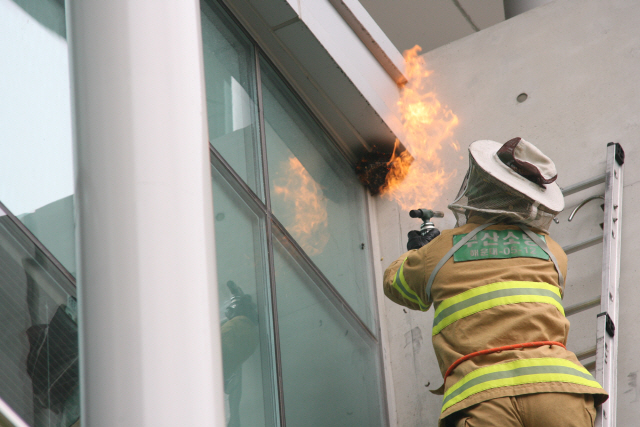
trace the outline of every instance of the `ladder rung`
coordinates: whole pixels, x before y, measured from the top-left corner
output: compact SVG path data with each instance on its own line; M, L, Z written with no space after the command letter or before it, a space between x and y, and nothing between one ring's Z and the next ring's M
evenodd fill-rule
M567 196L583 190L599 184L605 182L606 173L602 175L592 178L580 182L561 189L563 196Z
M603 239L603 236L597 236L581 242L575 244L564 246L563 249L566 254L570 254L600 243Z
M583 360L596 355L597 347L594 346L593 348L580 352L575 354L578 360Z
M566 307L564 310L565 312L565 316L569 316L583 311L585 310L599 305L601 301L601 297L597 296L596 298Z

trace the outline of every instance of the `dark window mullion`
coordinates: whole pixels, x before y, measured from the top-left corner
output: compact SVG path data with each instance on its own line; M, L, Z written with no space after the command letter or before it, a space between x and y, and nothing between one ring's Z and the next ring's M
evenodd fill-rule
M264 116L262 86L259 48L254 45L257 95L259 127L263 179L265 202L267 210L266 215L267 216L266 223L268 263L271 294L272 321L275 352L275 359L277 382L277 389L280 426L286 427L286 422L284 402L284 394L281 352L278 319L274 257L271 204L267 155L266 146L266 136Z
M262 212L266 216L268 211L266 206L260 198L237 173L232 167L217 150L216 148L209 144L211 158L217 170L224 174L227 181L234 189L234 190L240 194L246 194Z

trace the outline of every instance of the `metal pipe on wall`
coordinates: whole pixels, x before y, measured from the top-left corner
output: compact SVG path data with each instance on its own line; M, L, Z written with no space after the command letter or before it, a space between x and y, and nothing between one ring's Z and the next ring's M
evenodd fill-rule
M225 425L213 226L213 213L205 99L199 1L132 2L127 0L102 1L66 1L72 82L76 206L79 272L82 427L147 426L173 425L218 426Z

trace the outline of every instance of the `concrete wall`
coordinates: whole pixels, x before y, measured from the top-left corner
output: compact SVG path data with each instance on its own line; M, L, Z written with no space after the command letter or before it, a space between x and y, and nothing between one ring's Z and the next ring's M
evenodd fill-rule
M640 3L634 0L557 0L551 3L431 52L425 55L439 98L457 114L460 120L456 136L462 147L461 153L445 152L445 162L458 172L442 201L431 208L443 208L455 196L467 166L467 146L474 140L487 138L502 142L518 135L536 144L557 163L560 186L565 187L604 172L606 143L612 141L621 143L627 154L624 192L620 303L621 315L618 326L620 347L618 385L618 425L636 425L640 415L640 396L635 382L640 368L640 322L637 253L640 247L636 239L640 227L632 221L634 211L640 207L638 155L640 127L640 83L636 74L640 68ZM412 312L385 300L387 333L386 354L389 358L395 415L398 427L435 425L442 398L429 394L428 389L440 387L441 379L429 340L433 313ZM375 203L382 269L403 252L407 232L419 225L392 202L378 197ZM602 244L569 256L570 263L565 300L565 307L599 295ZM604 192L601 186L568 197L566 210L559 216L561 223L552 226L551 234L564 246L601 233L602 212L597 201L586 205L571 223L566 222L569 213L585 196ZM568 347L577 352L595 346L595 317L598 307L570 317L572 324ZM442 228L453 226L453 217L449 215L436 224ZM529 96L520 104L516 99L522 92Z

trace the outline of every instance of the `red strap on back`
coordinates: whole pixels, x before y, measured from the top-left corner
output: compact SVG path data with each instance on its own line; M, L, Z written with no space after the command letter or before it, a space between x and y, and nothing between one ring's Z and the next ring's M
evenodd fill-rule
M495 348L487 349L471 353L462 357L458 359L449 367L444 376L444 381L446 385L447 378L455 368L463 362L477 356L489 354L504 351L517 349L538 347L546 345L552 346L553 345L559 346L566 349L565 345L559 342L549 341L540 341L536 342L533 342L509 345Z

